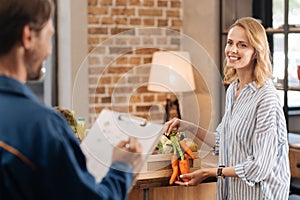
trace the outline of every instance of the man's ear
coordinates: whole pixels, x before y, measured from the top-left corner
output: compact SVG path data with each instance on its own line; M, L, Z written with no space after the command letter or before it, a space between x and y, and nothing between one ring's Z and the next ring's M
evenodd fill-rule
M33 46L34 32L30 27L29 25L25 25L23 28L22 35L22 42L21 40L23 47L27 50L33 49L32 48Z

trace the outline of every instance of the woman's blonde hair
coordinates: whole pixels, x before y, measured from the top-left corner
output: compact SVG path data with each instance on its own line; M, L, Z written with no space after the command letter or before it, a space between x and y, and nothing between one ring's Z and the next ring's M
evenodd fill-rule
M251 17L246 17L238 19L234 24L231 25L230 29L236 26L243 28L246 32L249 41L251 46L255 49L255 55L253 65L254 69L253 74L253 78L256 83L256 86L259 87L263 86L267 78L272 78L272 70L271 59L268 41L264 27L255 19ZM224 65L224 84L228 85L234 81L238 79L236 70L228 67L225 58Z

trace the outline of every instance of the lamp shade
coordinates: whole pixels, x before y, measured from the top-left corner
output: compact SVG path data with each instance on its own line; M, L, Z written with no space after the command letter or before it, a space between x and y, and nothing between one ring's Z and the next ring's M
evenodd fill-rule
M180 92L190 92L195 90L195 85L192 67L190 63L190 56L188 52L180 51L158 51L153 54L148 86L148 91L163 92L171 92L175 93Z

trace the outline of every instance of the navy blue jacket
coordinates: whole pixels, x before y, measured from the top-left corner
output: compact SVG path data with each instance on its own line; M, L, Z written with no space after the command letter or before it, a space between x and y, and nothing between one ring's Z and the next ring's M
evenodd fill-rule
M124 163L118 162L113 163L109 171L100 184L96 183L94 177L87 171L85 158L80 148L79 143L65 119L56 111L40 103L29 88L25 85L11 78L0 75L0 199L73 199L110 199L114 200L121 199L125 199L133 180L133 174L122 172L132 170L130 165Z

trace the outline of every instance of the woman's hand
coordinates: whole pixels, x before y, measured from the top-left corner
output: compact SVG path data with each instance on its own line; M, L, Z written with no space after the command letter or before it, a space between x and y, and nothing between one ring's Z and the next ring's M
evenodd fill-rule
M187 130L192 128L193 126L196 132L197 128L197 127L191 123L183 120L181 120L177 118L173 118L173 119L165 123L165 135L168 136L173 132L178 133L176 132L183 131L187 131Z
M215 173L213 172L217 170L215 169L211 168L213 169L200 169L193 172L181 175L180 176L181 179L185 179L186 178L191 180L187 182L176 181L175 183L179 185L186 186L195 186L199 184L205 180L207 178L211 176Z
M180 125L181 120L177 118L173 118L173 119L165 123L166 131L165 130L165 135L168 136L174 131L177 133L178 129L179 131Z

